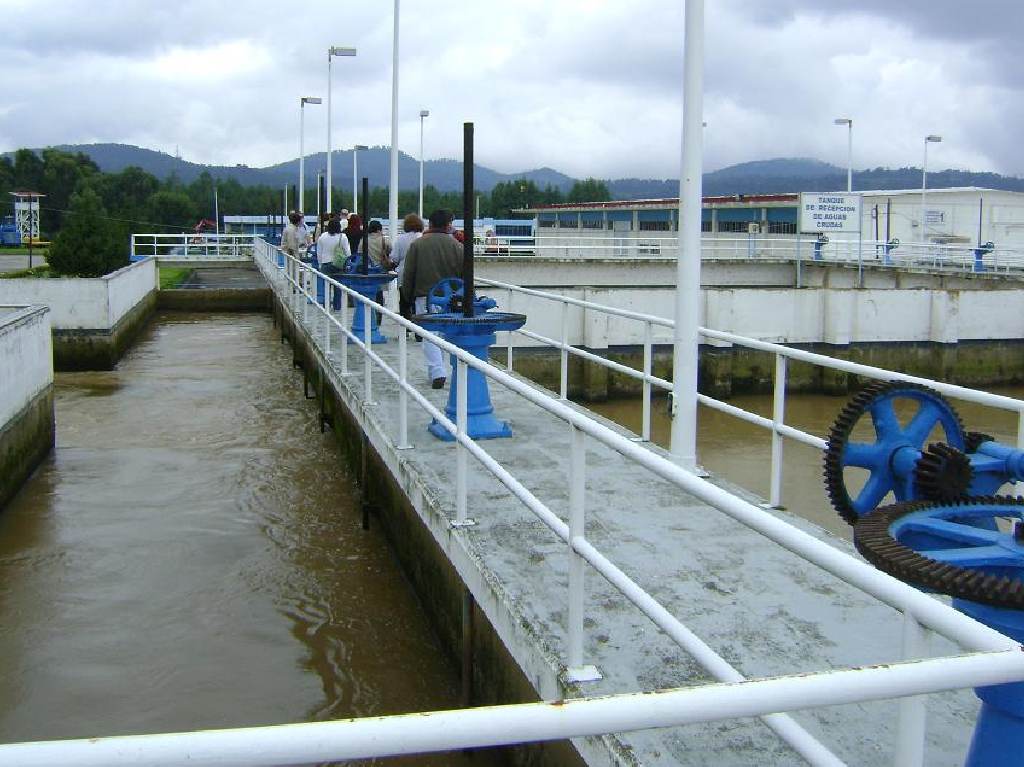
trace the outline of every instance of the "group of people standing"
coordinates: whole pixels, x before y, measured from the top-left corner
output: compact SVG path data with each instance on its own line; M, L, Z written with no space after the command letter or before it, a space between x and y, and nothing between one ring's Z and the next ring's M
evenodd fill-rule
M431 288L442 279L462 276L462 246L451 229L452 214L440 208L429 215L429 227L425 232L422 219L415 213L407 214L403 220L402 232L393 243L386 238L380 221L373 220L364 228L360 217L345 210L338 214L323 214L311 237L300 212L292 211L282 236L282 250L296 258L304 259L306 247L315 240L317 257L322 273L329 275L341 272L344 264L353 254L360 252L364 236L370 265L386 271L396 270L399 289L399 313L407 319L429 312L426 299ZM443 388L446 382L446 372L441 349L425 340L422 344L429 379L433 389ZM383 291L375 297L378 304L384 304Z

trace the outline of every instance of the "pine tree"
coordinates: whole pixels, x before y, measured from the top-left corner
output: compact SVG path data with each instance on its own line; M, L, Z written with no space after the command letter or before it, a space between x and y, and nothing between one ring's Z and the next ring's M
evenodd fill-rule
M89 184L81 186L71 198L69 208L61 229L50 248L47 260L52 270L58 274L66 276L100 277L128 264L128 241L122 227L109 219L98 194Z

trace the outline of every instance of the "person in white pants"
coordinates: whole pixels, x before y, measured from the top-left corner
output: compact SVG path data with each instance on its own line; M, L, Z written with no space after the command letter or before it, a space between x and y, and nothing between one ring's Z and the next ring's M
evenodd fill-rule
M433 212L429 218L430 226L422 236L411 243L404 261L401 289L403 294L414 299L416 314L427 314L427 297L430 290L436 283L445 278L462 278L463 261L462 246L451 237L449 231L452 218L449 211L441 209ZM428 377L434 389L444 388L447 372L441 350L435 345L425 340L422 344Z

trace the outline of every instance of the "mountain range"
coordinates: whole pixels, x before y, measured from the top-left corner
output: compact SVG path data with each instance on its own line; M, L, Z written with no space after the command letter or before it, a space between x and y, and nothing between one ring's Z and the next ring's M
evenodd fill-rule
M129 166L137 166L162 180L173 175L187 184L206 172L218 179L235 179L243 185L283 186L297 182L298 159L264 167L236 166L213 166L193 163L165 153L130 145L104 143L96 144L61 145L55 148L89 155L104 172L118 172ZM703 190L706 195L752 194L840 190L846 188L846 169L811 158L776 158L737 164L703 174ZM545 167L514 173L502 173L480 165L475 165L475 186L488 193L498 182L529 179L542 188L549 185L567 193L576 179L554 169ZM929 187L974 186L1024 192L1024 179L995 173L952 170L936 170L929 173ZM894 189L917 188L921 182L920 168L895 168L854 170L854 189ZM678 193L678 179L605 179L613 199L638 199L675 197ZM442 191L459 191L462 186L462 162L454 159L426 160L424 166L425 182ZM358 158L359 175L368 177L371 186L385 187L389 184L390 155L388 147L377 146L360 152ZM352 150L339 150L332 154L335 187L348 187L352 177ZM415 158L399 152L399 188L415 189L418 183L419 164ZM315 183L316 174L326 168L326 152L306 156L305 171L310 187Z

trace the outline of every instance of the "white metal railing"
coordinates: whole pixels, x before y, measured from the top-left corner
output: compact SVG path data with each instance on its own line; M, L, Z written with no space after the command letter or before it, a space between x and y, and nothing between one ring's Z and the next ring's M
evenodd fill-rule
M252 259L254 243L258 240L251 234L202 234L180 233L167 234L153 233L140 233L131 235L131 258L136 259L152 256L159 260L182 261L248 261Z
M499 288L507 293L506 311L511 311L514 293L548 300L561 307L561 339L554 339L523 328L505 335L506 370L512 373L514 340L517 334L560 351L559 397L563 400L568 398L568 357L572 355L642 382L641 441L650 442L653 389L672 392L672 382L652 374L654 327L675 329L673 320L483 278L476 278L478 284ZM765 352L774 355L773 410L771 418L747 411L703 394L697 394L701 404L770 431L772 436L769 506L782 507L783 469L783 439L788 438L820 450L826 447L825 439L785 423L785 395L789 361L796 361L879 380L899 380L925 385L949 397L1013 413L1017 419L1017 446L1024 449L1024 401L1008 397L831 357L778 344L702 327L697 330L702 337L722 344L739 346ZM569 344L568 306L643 323L643 361L641 371Z
M566 544L570 559L566 667L570 677L584 668L584 568L589 565L723 684L640 694L414 715L215 731L0 746L0 765L71 763L78 765L124 764L279 765L446 750L672 726L689 722L757 716L812 765L840 765L841 761L783 711L903 696L896 748L898 765L920 764L923 747L923 693L1024 680L1024 654L1018 644L949 607L716 486L497 367L480 360L261 241L256 244L256 263L292 314L308 323L310 310L323 316L322 330L310 327L314 342L330 357L333 333L341 338L336 354L342 376L349 376L349 346L362 353L363 398L371 401L373 369L378 369L400 387L395 447L408 447L408 405L411 400L453 435L457 473L453 535L473 535L468 510L467 456L471 456ZM587 439L603 444L646 470L730 516L792 552L903 613L905 630L901 661L870 668L827 671L749 681L612 562L586 536L585 480ZM406 333L398 332L398 370L372 349L370 311L378 311L401 328L419 333L455 357L459 390L465 393L469 367L570 425L568 525L467 433L467 397L459 396L454 424L408 381ZM932 629L967 648L967 654L922 660L921 627ZM355 310L365 312L365 335L360 339L349 330L347 299L336 314L328 308L337 292L357 302ZM327 282L325 307L315 301L307 277L316 274Z
M914 243L892 243L871 239L832 239L819 244L813 236L766 234L716 234L702 235L702 257L706 259L758 259L871 265L878 267L929 269L944 271L1014 273L1024 270L1024 249L998 248L981 252L972 244ZM625 232L617 234L572 234L546 234L542 228L535 237L508 237L497 252L479 247L475 251L482 255L540 256L581 259L633 258L674 260L678 253L678 237L668 232Z

